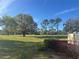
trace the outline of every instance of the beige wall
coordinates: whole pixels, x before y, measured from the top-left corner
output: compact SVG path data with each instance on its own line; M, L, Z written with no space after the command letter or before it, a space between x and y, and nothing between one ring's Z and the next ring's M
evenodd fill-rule
M75 39L74 34L75 33L69 33L68 36L68 43L73 44L74 44Z
M71 44L79 45L79 34L75 33L69 33L68 36L68 43Z

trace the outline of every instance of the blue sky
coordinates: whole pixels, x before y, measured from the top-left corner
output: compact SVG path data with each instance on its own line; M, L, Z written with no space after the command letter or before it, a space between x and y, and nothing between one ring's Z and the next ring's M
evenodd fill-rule
M61 25L60 28L61 30L62 28L62 23L64 22L69 18L74 18L79 17L79 0L0 0L0 16L5 15L9 15L14 16L20 13L23 13L32 15L35 21L38 23L39 27L40 27L39 23L40 24L42 20L47 18L48 19L59 17L63 20L61 24L59 25Z

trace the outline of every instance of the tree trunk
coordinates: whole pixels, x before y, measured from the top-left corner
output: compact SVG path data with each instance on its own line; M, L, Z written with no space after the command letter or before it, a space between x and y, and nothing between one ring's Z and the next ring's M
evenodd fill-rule
M24 38L26 34L25 31L22 31L23 36Z
M58 35L58 31L59 27L58 29L59 25L57 23L57 33Z

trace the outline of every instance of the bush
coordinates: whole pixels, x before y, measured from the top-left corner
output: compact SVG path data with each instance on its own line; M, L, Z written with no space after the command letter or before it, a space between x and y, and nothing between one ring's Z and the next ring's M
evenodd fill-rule
M60 50L61 52L61 48L63 48L67 45L67 41L65 40L45 40L44 42L46 47L49 48L54 49L52 50L59 51ZM65 45L65 46L64 47L64 45Z

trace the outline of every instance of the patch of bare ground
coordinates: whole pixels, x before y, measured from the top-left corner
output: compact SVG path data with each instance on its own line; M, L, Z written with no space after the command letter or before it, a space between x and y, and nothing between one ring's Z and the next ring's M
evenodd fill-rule
M75 46L77 47L73 46L75 47L73 48L72 49L70 45L69 48L71 50L65 49L66 51L65 52L61 52L55 51L52 49L46 49L48 50L44 51L45 53L48 57L48 59L79 59L79 53L78 55L79 51L79 46Z
M67 54L59 52L52 51L48 51L47 53L48 55L48 59L79 59L77 58L72 56L68 56Z

